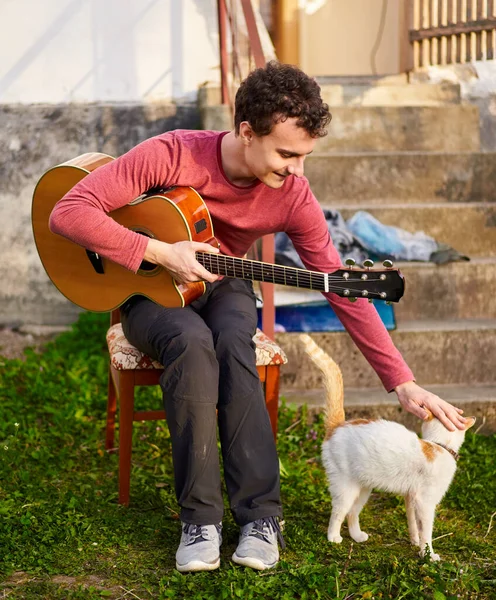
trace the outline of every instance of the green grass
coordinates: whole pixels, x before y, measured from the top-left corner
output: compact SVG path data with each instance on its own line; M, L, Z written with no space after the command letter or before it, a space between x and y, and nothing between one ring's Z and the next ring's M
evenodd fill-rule
M388 494L374 493L362 514L363 528L372 535L366 544L352 543L345 529L342 545L328 544L326 532L331 505L319 456L322 425L320 418L309 424L306 414L283 406L280 415L278 446L283 469L282 488L287 549L273 572L256 572L233 565L229 560L237 542L237 528L228 512L225 518L221 568L218 572L181 575L174 568L174 557L180 529L173 486L169 432L163 421L135 424L131 500L129 509L117 505L117 455L104 452L104 435L107 373L105 337L107 316L83 314L70 332L62 334L40 354L27 350L25 361L0 359L0 598L47 599L190 598L194 599L255 598L285 599L384 598L461 598L496 599L496 516L491 524L491 516L496 510L496 480L494 473L496 438L468 433L453 485L440 506L435 524L435 549L444 559L438 565L419 558L409 543L403 499ZM139 390L139 405L161 407L158 388Z

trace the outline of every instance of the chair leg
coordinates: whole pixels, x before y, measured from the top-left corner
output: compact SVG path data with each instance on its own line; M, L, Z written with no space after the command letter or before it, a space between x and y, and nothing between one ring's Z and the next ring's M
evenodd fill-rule
M119 373L119 504L128 505L130 492L130 479L132 446L133 418L134 412L134 373L130 371L126 372Z
M108 383L107 417L106 428L106 438L105 447L107 451L114 449L115 431L116 402L116 393L115 386L112 375L112 368L109 364Z
M268 366L266 371L265 392L265 398L268 412L274 437L275 440L277 433L278 411L279 389L280 368L277 364Z

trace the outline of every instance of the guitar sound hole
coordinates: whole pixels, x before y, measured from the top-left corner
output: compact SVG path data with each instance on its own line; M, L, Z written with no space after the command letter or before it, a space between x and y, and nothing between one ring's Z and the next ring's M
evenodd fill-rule
M138 270L138 274L149 274L154 271L160 269L159 265L154 264L148 261L142 261ZM152 235L146 231L138 229L134 229L134 231L148 238L152 238Z
M150 272L157 268L157 265L149 262L147 261L142 261L140 265L139 270L140 271Z

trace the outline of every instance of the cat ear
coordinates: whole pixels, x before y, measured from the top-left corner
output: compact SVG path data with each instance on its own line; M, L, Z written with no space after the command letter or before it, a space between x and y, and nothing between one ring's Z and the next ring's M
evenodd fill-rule
M474 417L466 417L467 421L468 421L465 426L465 430L467 430L472 427L475 423L476 422L476 418Z
M428 414L426 415L428 416L424 417L424 421L428 422L434 419L434 415L433 414L428 408L424 407L423 406L423 410Z

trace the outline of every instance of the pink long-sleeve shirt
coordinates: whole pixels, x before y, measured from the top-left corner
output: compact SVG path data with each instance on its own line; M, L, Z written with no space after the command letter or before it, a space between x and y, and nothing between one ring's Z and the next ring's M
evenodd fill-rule
M242 257L256 240L265 234L283 231L288 234L306 267L312 271L332 272L341 266L340 258L331 240L322 209L310 189L307 178L288 176L280 189L271 189L259 181L247 187L236 186L227 177L222 169L221 142L224 132L175 130L146 140L122 156L87 175L56 204L50 218L50 231L64 236L136 273L143 259L147 244L147 238L118 224L106 214L123 206L154 187L191 186L201 195L211 214L215 235L224 254ZM374 306L361 299L354 303L328 292L325 296L356 344L378 375L388 392L400 384L414 379L413 374L394 345Z

